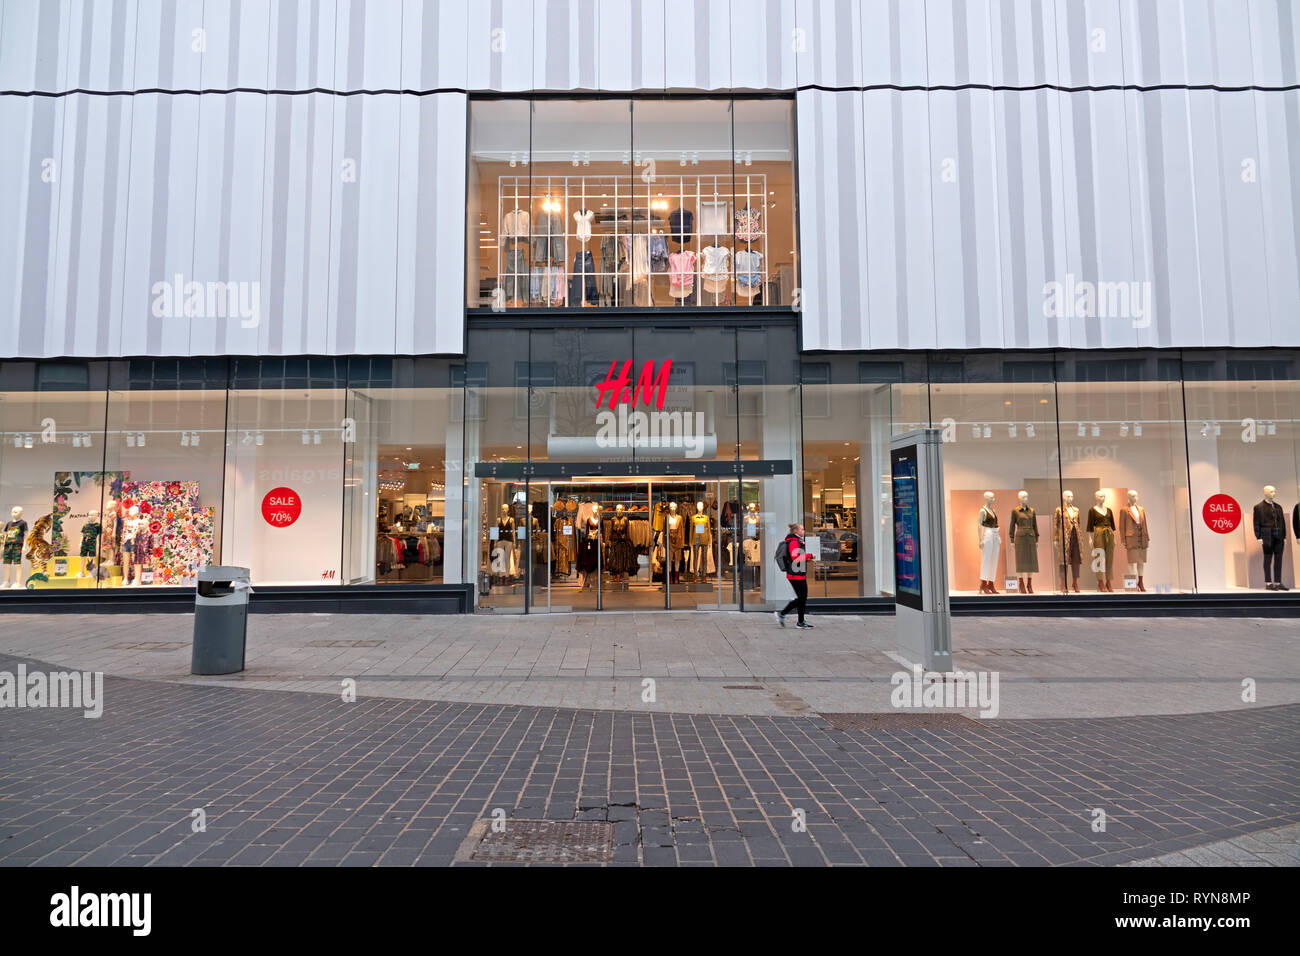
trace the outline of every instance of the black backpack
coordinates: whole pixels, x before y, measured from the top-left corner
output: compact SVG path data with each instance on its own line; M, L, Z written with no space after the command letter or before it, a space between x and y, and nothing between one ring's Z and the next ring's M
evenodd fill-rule
M775 562L779 570L787 574L792 573L792 560L789 548L789 541L798 539L793 535L787 535L783 541L775 556Z

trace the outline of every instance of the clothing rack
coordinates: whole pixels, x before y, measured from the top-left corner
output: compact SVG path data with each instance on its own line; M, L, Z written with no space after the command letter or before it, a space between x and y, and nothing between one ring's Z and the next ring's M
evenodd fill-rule
M634 296L617 281L629 269L632 287L658 276L669 276L671 269L651 267L642 274L636 273L632 248L624 270L619 268L621 257L616 246L613 270L605 269L598 239L663 235L678 252L689 251L695 254L690 294L668 297L674 305L725 304L733 292L739 299L742 288L756 293L765 305L771 265L767 244L767 174L659 174L652 183L642 183L635 173L625 176L561 176L505 175L497 178L497 279L509 301L525 298L529 306L580 306L582 302L569 302L569 279L576 275L579 283L589 276L609 286L610 306L654 305L648 292L643 302L625 300ZM730 241L729 258L725 269L726 291L708 292L703 289L703 248ZM757 267L746 268L745 274L759 276L755 283L742 287L736 280L736 255L742 251L758 255ZM758 212L758 233L739 238L735 231L737 211L750 210ZM714 203L722 204L726 230L704 232L704 207ZM506 234L506 218L519 209L530 217L527 235ZM580 240L572 213L591 209L591 238ZM573 253L594 252L595 271L573 270ZM691 230L671 227L670 214L681 209L692 213ZM541 215L560 217L561 231L538 232L535 228ZM553 260L556 243L562 255L558 263ZM593 209L600 199L613 201Z

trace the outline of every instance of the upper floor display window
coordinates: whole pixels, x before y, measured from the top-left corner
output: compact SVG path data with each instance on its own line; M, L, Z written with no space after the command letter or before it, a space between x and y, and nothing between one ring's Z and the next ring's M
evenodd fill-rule
M472 103L469 166L467 303L469 307L492 310L569 308L790 307L796 300L797 272L792 101L784 99L550 99L492 100Z

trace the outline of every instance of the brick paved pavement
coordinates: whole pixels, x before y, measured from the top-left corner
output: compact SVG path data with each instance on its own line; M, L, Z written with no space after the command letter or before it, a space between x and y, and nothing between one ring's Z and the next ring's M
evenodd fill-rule
M1300 706L1222 713L1121 718L971 721L969 726L838 731L822 716L660 714L368 698L349 704L329 695L107 678L105 716L95 721L68 710L0 710L0 864L440 865L452 862L472 825L500 807L510 819L612 820L616 864L1070 865L1137 861L1300 822L1296 751ZM1106 810L1107 831L1092 833L1092 809ZM192 833L192 809L207 813L206 832ZM806 813L806 832L791 828L796 809ZM0 656L0 670L14 671L17 660Z

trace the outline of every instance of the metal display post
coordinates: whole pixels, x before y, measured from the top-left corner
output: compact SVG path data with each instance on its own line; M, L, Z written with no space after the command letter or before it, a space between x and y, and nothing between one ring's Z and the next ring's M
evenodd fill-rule
M946 559L946 536L943 495L942 430L924 427L891 437L890 449L893 509L896 627L899 654L929 671L951 672L952 668L950 611Z

